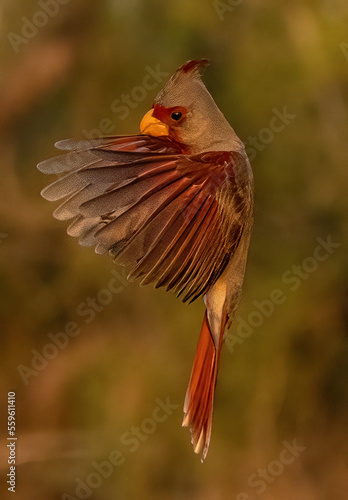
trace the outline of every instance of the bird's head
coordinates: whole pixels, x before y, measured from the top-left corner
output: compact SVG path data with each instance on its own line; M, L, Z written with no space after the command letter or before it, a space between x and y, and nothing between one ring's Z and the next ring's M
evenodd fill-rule
M190 153L198 153L215 150L238 150L243 145L237 137L232 128L216 105L212 97L201 80L201 72L208 63L206 59L189 61L177 70L157 96L151 110L146 113L141 122L140 129L142 134L157 136L169 136L185 146Z

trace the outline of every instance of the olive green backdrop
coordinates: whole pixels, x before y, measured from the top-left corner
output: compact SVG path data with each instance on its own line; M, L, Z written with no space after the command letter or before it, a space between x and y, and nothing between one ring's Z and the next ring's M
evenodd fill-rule
M16 499L49 500L74 498L111 499L249 500L254 499L344 500L348 486L348 424L347 185L348 9L345 1L165 1L2 1L0 9L1 36L0 112L1 182L0 186L1 434L1 497L5 499L8 449L6 445L7 392L15 390L17 435ZM40 198L40 190L51 180L36 169L36 163L56 154L53 144L62 138L138 132L139 121L170 74L187 60L202 57L212 60L203 78L217 103L247 147L255 175L256 215L242 302L223 353L217 389L211 447L204 465L192 451L188 429L181 429L182 407L204 309L200 299L189 307L163 291L126 283L123 270L66 235L66 225L52 218L53 205Z

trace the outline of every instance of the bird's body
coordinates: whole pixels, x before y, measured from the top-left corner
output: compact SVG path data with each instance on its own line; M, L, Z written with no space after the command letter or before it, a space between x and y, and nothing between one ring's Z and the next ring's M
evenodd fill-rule
M214 393L220 355L224 334L232 319L242 288L253 218L253 176L243 145L218 108L199 77L207 60L191 61L179 68L156 98L152 109L141 121L141 136L117 136L86 141L63 140L56 146L69 152L40 164L39 169L46 173L64 173L65 175L42 191L43 196L50 200L66 199L54 212L56 218L66 220L73 218L67 234L78 237L82 245L95 246L97 253L110 252L115 259L130 267L130 278L140 278L142 283L150 283L172 289L185 301L191 301L200 296L204 298L206 309L190 381L185 400L183 425L190 427L194 449L206 457L210 439Z

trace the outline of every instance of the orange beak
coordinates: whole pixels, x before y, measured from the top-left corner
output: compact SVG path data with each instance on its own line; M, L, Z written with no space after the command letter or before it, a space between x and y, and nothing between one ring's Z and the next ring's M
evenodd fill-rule
M161 136L168 135L169 131L169 127L165 124L153 116L153 109L152 109L146 113L142 119L140 125L140 130L141 134L149 135L154 136Z

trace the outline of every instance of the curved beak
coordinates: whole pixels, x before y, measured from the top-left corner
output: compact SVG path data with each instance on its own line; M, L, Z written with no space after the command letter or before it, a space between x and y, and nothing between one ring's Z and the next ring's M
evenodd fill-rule
M165 124L153 116L153 109L152 109L146 113L142 119L140 125L140 130L141 134L144 134L154 136L159 136L168 135L169 127Z

